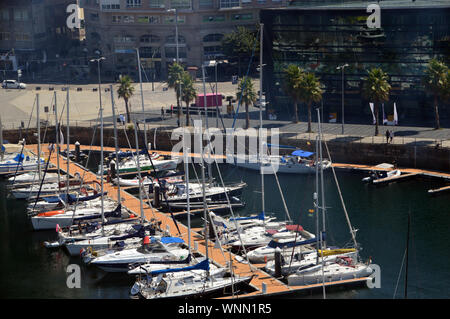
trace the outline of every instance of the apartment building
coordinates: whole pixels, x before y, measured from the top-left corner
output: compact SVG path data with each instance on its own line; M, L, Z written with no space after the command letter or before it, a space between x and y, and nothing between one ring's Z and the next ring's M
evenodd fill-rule
M0 3L0 69L3 74L21 69L26 72L32 69L42 68L50 61L56 59L56 54L60 53L62 46L74 40L74 43L83 40L83 29L70 30L66 24L67 14L66 9L69 4L77 2L74 0L2 0Z
M128 72L135 75L137 66L136 49L138 48L143 66L158 78L165 77L168 66L176 60L177 50L177 43L175 34L178 30L178 53L179 61L189 67L200 67L203 62L222 57L221 42L224 35L235 30L236 26L243 26L254 28L259 24L259 13L262 8L283 7L287 5L288 0L82 0L80 4L84 10L87 46L90 54L99 53L107 58L102 66L114 72Z

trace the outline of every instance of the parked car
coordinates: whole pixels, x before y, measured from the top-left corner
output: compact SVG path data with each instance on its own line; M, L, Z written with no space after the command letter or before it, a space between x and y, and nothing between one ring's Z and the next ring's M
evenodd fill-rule
M2 83L2 88L8 89L6 88L20 89L24 89L26 88L26 84L18 82L19 81L13 80L4 80Z

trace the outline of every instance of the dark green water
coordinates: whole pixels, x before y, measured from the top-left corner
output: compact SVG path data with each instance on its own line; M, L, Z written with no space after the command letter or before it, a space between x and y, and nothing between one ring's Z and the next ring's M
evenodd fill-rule
M361 182L362 173L341 171L337 173L342 192L352 225L358 229L357 239L363 248L361 255L364 259L372 257L372 262L381 266L381 289L371 289L360 287L327 289L327 298L393 298L405 248L408 210L411 210L411 235L410 239L408 298L449 298L450 294L450 234L450 193L432 198L427 193L428 189L442 186L444 182L433 180L412 180L380 187L367 186ZM82 264L78 259L68 257L63 249L49 250L42 246L42 241L56 239L55 231L33 232L25 211L25 202L7 198L3 182L0 189L0 296L6 298L128 298L129 289L135 280L126 275L106 274L89 267L81 266L81 288L68 289L66 283L66 266L73 263ZM280 175L279 179L292 219L310 231L315 232L315 218L307 212L312 207L312 194L315 188L315 175ZM325 191L327 211L327 232L329 245L341 246L349 242L351 238L331 172L325 172ZM226 181L246 181L248 186L243 193L243 199L247 204L246 209L238 211L242 215L259 212L261 208L260 177L257 173L223 165L220 170ZM265 176L266 212L284 220L285 213L274 176ZM402 273L398 285L396 298L404 298L404 273ZM321 291L296 297L321 298Z

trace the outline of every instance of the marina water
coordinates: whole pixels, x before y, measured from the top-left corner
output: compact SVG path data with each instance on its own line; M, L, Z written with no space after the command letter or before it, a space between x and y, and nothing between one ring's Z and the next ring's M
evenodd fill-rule
M381 266L381 288L368 289L365 285L358 287L327 287L327 298L381 298L392 299L396 290L396 298L404 298L404 271L399 275L406 246L407 223L408 211L411 211L411 228L408 275L408 298L450 298L450 235L448 231L450 224L450 192L433 198L426 193L428 189L444 186L443 181L428 179L416 179L378 187L362 183L361 179L366 176L363 172L337 170L337 175L348 213L354 228L358 229L357 240L362 247L361 256L365 262L370 256L373 263ZM0 298L129 298L129 291L135 278L124 274L107 274L92 267L85 267L79 258L69 257L63 249L49 250L43 246L42 242L57 239L56 231L33 231L26 213L26 203L8 197L4 182L0 182L0 253L2 257L0 265ZM312 195L315 189L315 175L278 175L290 216L294 223L302 225L308 231L315 232L315 215L308 211L313 208ZM327 244L331 246L344 246L351 238L331 170L324 174L325 185ZM243 216L259 212L261 208L260 177L258 173L223 164L220 168L225 181L244 181L249 185L243 190L242 199L246 204L245 208L236 212ZM265 175L266 213L284 220L286 215L274 176ZM69 264L81 264L81 288L68 288L66 284L67 276L66 269ZM301 293L288 298L322 298L322 293L319 289L312 292ZM193 227L201 227L202 221L197 216L193 221ZM213 175L218 176L217 171L213 169Z

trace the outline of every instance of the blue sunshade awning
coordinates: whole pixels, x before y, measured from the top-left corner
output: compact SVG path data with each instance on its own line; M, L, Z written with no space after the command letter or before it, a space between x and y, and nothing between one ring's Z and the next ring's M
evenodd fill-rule
M291 155L296 156L305 157L309 157L315 153L301 150L295 150L295 151L291 153Z

